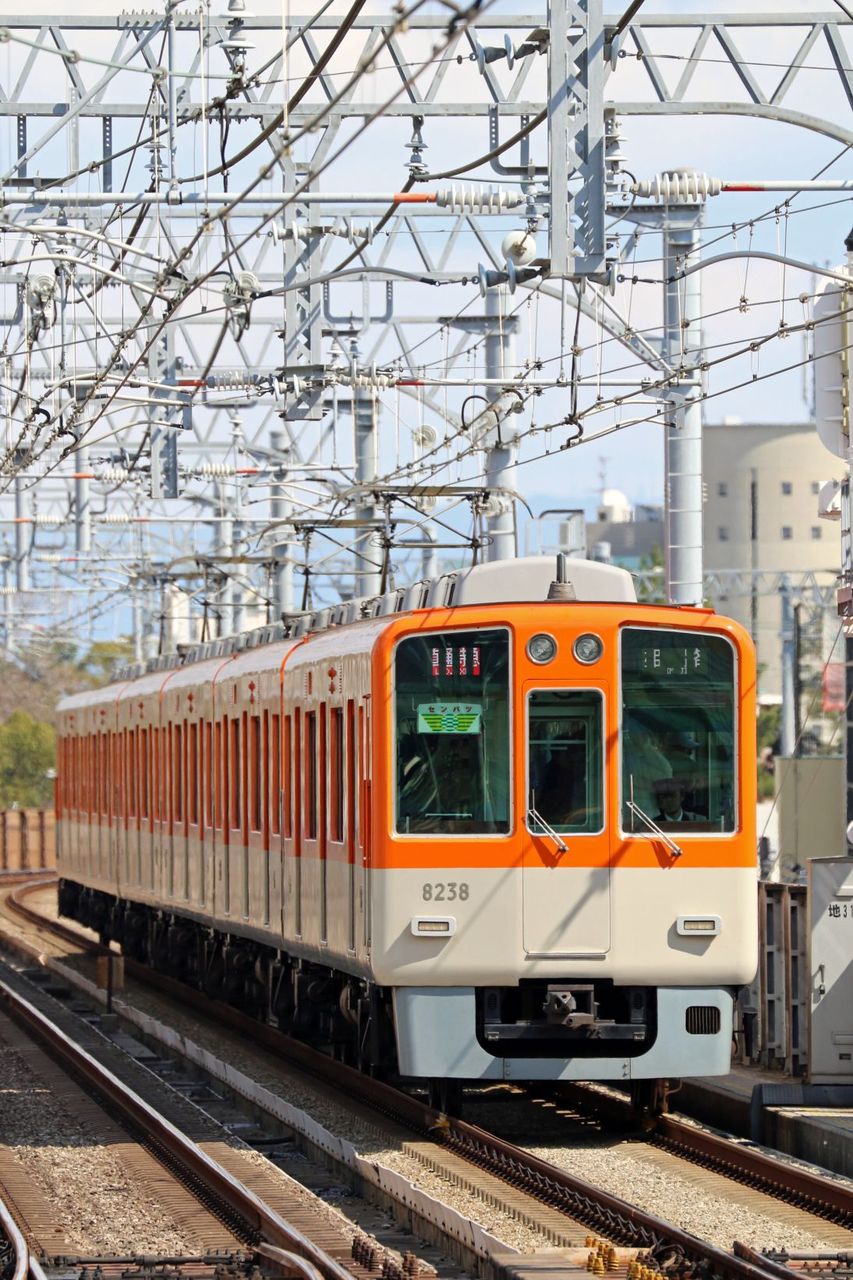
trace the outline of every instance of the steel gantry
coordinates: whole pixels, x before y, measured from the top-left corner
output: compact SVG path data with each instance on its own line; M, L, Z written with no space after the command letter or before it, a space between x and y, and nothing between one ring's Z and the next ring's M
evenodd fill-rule
M68 622L77 606L39 553L74 551L74 570L99 609L113 587L101 578L107 554L133 584L137 615L158 611L153 599L177 557L196 554L196 611L216 607L226 628L256 606L275 611L299 606L293 575L312 553L324 570L311 576L319 592L357 594L432 562L443 521L474 555L514 554L514 501L525 438L536 443L533 403L548 397L550 423L576 443L584 413L622 395L586 357L580 322L638 362L622 382L662 414L667 434L667 557L671 599L701 599L701 276L681 277L700 250L699 222L708 186L638 185L620 143L619 118L740 114L800 127L851 144L845 109L816 116L807 75L818 51L827 63L839 102L853 106L849 21L843 12L705 15L603 14L601 0L570 0L516 13L462 2L436 16L404 4L370 14L361 0L283 19L279 0L168 0L149 11L54 0L48 11L3 16L0 103L4 449L2 469L15 587L45 607L44 622ZM624 314L617 283L636 221L662 232L663 334L644 334ZM558 375L542 368L558 354L536 350L531 309L550 308L549 330L560 333ZM388 547L389 510L404 501L419 525ZM769 77L755 37L771 31L787 45ZM477 482L487 491L476 510L449 490Z

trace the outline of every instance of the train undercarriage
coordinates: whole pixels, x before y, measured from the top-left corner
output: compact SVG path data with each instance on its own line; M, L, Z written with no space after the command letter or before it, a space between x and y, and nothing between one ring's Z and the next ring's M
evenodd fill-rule
M125 956L205 993L211 999L223 1001L371 1075L395 1079L397 1054L391 990L242 936L225 934L188 918L103 893L68 880L59 881L59 913L95 931L104 944L117 943ZM539 991L501 1001L498 989L483 988L479 1002L478 1039L501 1048L517 1045L531 998L543 1008ZM592 1016L592 1004L577 1014L578 991L570 998L571 1014L565 1014L565 995L543 987L545 1020L533 1029L534 1046L540 1053L567 1054L570 1042L559 1037L568 1024L580 1017L579 1032ZM651 1002L635 994L626 1000L616 996L612 1011L628 1021L624 1026L614 1018L601 1018L603 1029L613 1027L612 1046L618 1046L617 1031L624 1031L640 1052L649 1037ZM427 1090L430 1105L449 1114L460 1114L464 1081L443 1077L420 1082ZM666 1080L638 1080L631 1085L633 1107L644 1116L659 1114L666 1109ZM585 1041L574 1038L572 1053L577 1056Z

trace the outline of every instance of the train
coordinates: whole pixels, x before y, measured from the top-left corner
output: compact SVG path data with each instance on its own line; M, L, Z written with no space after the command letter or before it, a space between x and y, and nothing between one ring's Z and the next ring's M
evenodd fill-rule
M755 974L757 951L755 654L747 632L713 610L638 602L630 573L619 568L561 554L479 564L366 600L352 600L126 670L108 687L69 696L60 703L56 794L60 911L133 957L323 1047L362 1068L425 1088L436 1105L452 1106L471 1082L609 1080L628 1086L640 1107L659 1104L663 1080L728 1072L733 1032L733 996Z

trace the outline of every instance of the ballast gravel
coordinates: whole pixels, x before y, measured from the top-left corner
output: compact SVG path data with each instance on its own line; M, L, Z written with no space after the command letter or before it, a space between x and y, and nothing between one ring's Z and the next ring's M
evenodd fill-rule
M176 1224L165 1219L162 1205L151 1198L131 1178L110 1147L99 1143L96 1136L53 1096L49 1087L25 1060L0 1037L0 1139L55 1210L57 1222L66 1238L82 1255L117 1254L185 1255L195 1251Z
M803 1227L800 1211L768 1201L768 1213L762 1213L744 1202L755 1194L718 1176L712 1176L685 1163L676 1171L669 1156L642 1144L613 1139L607 1145L521 1145L540 1158L724 1249L730 1249L735 1238L756 1248L823 1249L838 1247L822 1233L817 1219L813 1230ZM266 1050L248 1048L245 1040L226 1029L215 1030L167 999L129 981L121 998L222 1059L259 1084L304 1111L325 1128L352 1143L364 1157L399 1172L419 1188L457 1210L509 1245L526 1253L553 1246L549 1239L494 1205L427 1166L401 1143L390 1148L379 1124L374 1125L335 1102L288 1067L274 1062ZM38 903L39 910L56 914L55 892L47 891ZM91 977L91 961L83 957L65 959L66 963Z

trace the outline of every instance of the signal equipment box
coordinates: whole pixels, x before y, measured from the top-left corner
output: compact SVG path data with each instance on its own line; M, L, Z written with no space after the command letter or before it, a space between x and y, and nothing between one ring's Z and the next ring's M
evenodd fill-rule
M810 915L809 965L811 988L809 1031L809 1081L813 1084L853 1083L853 856L808 860L808 895Z

